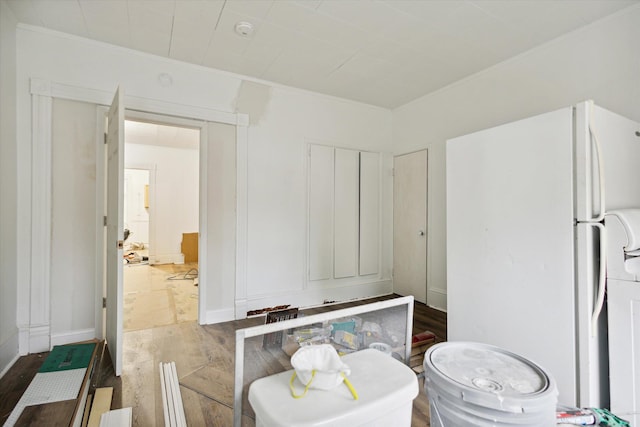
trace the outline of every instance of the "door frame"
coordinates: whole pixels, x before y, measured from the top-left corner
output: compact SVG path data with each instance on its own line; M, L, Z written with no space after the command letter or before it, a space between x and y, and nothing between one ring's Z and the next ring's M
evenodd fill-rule
M95 315L94 328L78 330L56 335L51 332L50 303L51 282L49 272L50 265L51 191L51 159L52 99L56 98L95 104L98 110L111 103L113 92L100 89L75 86L33 77L30 81L30 92L33 106L31 110L31 150L34 154L30 161L29 179L33 184L25 196L35 203L31 210L31 235L26 248L32 253L29 262L30 279L18 288L19 354L25 354L50 350L52 345L63 344L94 338L103 338L102 284L105 271L103 253L105 239L103 221L104 191L96 191L96 235L97 239ZM236 236L235 313L228 318L200 312L200 324L246 317L247 216L248 170L248 134L249 118L247 114L225 112L199 106L187 105L128 95L124 97L128 113L134 111L192 120L228 124L236 126ZM96 163L96 189L103 189L105 184L103 143L104 137L104 117L97 110L96 142L97 146Z
M208 176L207 169L208 153L207 144L208 140L207 125L207 121L165 115L160 114L125 109L125 120L132 120L168 126L194 128L199 130L199 211L198 268L198 320L199 324L206 324L206 304L207 282L207 267L206 263L199 260L207 260L207 254L206 245L208 233L207 230L208 207L207 198L207 180ZM152 233L155 241L155 226L150 232L150 243ZM154 185L156 171L154 166L153 175ZM153 193L155 197L155 189Z
M186 127L198 129L200 133L199 150L199 234L198 249L199 253L198 274L199 281L198 292L198 324L207 324L207 309L206 305L207 285L207 263L199 260L207 260L207 220L208 216L207 189L207 171L208 151L207 143L208 139L207 126L207 121L173 116L145 111L133 110L125 108L125 120L133 120L178 127ZM104 126L104 122L101 118L107 111L106 107L98 106L97 111L98 117L97 134L101 134L100 128ZM104 326L102 322L103 316L96 315L96 332L99 337L103 337ZM104 167L105 158L99 159L100 155L105 155L104 150L98 150L97 168ZM97 258L101 259L106 253L105 242L98 241L97 246L102 249ZM97 170L96 181L105 179L105 170ZM98 211L106 212L106 202L99 194L98 199L103 200L101 207ZM98 277L105 277L107 271L103 271ZM100 301L105 293L99 295Z

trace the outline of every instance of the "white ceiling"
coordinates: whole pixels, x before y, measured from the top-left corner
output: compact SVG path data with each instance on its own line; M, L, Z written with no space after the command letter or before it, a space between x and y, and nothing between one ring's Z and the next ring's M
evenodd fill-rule
M394 108L435 90L640 1L635 0L294 0L5 0L19 21L179 60L389 108ZM243 38L233 31L238 21L249 21L255 26L252 38Z
M125 144L138 144L190 149L199 149L200 130L196 129L143 122L129 120L125 120Z

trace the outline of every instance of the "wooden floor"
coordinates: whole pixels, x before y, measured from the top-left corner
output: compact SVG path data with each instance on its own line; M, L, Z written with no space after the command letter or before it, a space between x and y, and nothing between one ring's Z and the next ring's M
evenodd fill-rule
M123 374L120 378L114 377L108 352L104 350L92 382L92 387L114 386L112 408L133 407L133 425L138 426L151 426L164 424L159 378L159 362L175 361L188 425L193 426L231 426L233 418L233 399L235 340L235 329L264 324L264 317L201 326L194 322L184 322L124 333L124 355ZM0 424L4 423L17 401L46 356L45 353L22 357L0 381ZM438 341L446 341L446 314L416 302L414 312L413 334L428 331L435 333ZM413 426L429 426L429 405L423 389L423 380L420 380L420 392L413 404ZM268 356L261 356L263 372L270 374L282 371L287 361ZM322 307L302 311L307 315L394 297L390 296ZM255 426L254 414L246 401L243 406L243 426Z
M123 328L125 332L146 329L197 320L198 308L198 287L194 285L194 279L198 274L198 263L182 264L164 264L154 265L133 263L123 265Z

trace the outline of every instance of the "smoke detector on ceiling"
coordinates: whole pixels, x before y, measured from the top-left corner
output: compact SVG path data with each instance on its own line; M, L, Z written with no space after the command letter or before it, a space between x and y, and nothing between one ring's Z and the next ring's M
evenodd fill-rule
M253 24L250 23L250 22L242 21L235 24L235 32L242 37L249 38L252 34L254 29Z
M171 75L163 72L158 75L158 81L161 86L166 87L171 86L173 83L173 79Z

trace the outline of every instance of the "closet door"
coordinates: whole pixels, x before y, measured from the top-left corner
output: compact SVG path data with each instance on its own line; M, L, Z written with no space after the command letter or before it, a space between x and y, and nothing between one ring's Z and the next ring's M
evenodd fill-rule
M377 274L379 270L380 215L380 178L379 153L360 152L360 195L359 202L360 206L359 219L359 275L365 275Z
M310 145L309 160L309 280L318 280L331 279L333 274L333 214L334 168L334 148L320 145Z
M358 273L359 219L359 151L336 148L335 153L334 192L335 196L334 217L334 278L355 277Z
M381 175L380 154L311 144L309 148L308 178L309 190L309 261L308 276L309 281L329 281L375 275L380 273L381 223L381 214L380 189Z
M413 295L417 301L427 303L427 240L426 236L427 214L427 150L417 152L397 156L394 160L394 212L393 216L394 226L393 284L395 293L405 296Z

